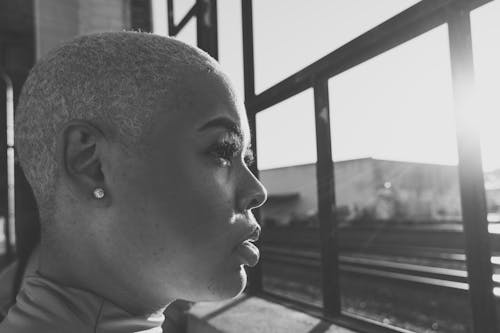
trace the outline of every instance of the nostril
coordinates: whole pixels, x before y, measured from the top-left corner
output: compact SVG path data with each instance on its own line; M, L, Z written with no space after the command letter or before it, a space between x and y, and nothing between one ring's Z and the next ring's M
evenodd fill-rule
M260 181L256 178L252 176L250 179L251 183L249 184L245 184L245 189L238 201L241 206L240 208L244 210L249 210L257 208L263 205L267 198L267 192L265 188Z
M250 203L250 207L257 207L259 204L258 200L256 199L252 199Z
M267 198L267 197L264 193L260 193L258 194L250 200L249 205L249 207L250 209L257 208L263 205Z

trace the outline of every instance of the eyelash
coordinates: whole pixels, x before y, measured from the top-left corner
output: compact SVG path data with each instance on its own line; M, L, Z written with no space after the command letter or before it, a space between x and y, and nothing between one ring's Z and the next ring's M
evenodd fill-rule
M223 166L230 166L234 158L236 158L241 152L241 147L238 143L229 141L221 141L216 143L213 147L212 151L214 156L218 159L222 167ZM251 166L254 162L253 152L249 149L247 154L245 155L244 159L247 166ZM222 165L224 162L228 162L228 165Z

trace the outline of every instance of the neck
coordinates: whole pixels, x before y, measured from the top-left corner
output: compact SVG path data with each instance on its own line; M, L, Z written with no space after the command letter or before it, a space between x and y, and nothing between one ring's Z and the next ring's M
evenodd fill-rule
M135 285L125 285L119 275L114 277L109 274L106 265L102 264L92 253L88 251L78 250L78 246L75 243L71 250L64 251L42 241L38 250L40 258L39 263L38 270L41 275L63 286L75 288L87 291L105 299L121 308L132 315L147 316L163 311L174 299L165 304L156 304L145 298L146 292L140 292L141 286Z

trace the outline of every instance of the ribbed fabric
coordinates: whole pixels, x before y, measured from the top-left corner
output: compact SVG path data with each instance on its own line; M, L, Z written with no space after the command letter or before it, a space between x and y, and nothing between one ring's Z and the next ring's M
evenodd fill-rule
M0 333L26 333L30 332L45 333L61 333L65 332L84 333L122 333L137 332L158 333L162 332L161 326L164 320L164 315L160 312L149 317L134 316L106 300L89 292L73 288L61 286L39 275L33 275L26 278L16 300L16 304L9 311L7 316L0 324Z

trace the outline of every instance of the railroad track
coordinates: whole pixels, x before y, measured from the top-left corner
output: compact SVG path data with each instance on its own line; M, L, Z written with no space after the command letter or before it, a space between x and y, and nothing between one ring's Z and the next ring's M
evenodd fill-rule
M341 235L345 236L340 241L339 269L341 274L352 274L367 276L413 284L442 287L463 291L468 291L467 273L465 262L466 258L460 245L463 240L463 235L457 232L420 230L412 234L413 230L390 230L373 232L370 228L353 230L342 230ZM303 270L319 270L321 266L321 260L317 235L318 230L292 230L292 232L279 232L264 230L261 247L263 262L294 267ZM500 298L500 261L497 256L493 262L494 274L493 279L495 295ZM492 235L493 241L499 241L499 235ZM500 242L492 246L496 251L500 245ZM441 238L441 247L435 247L439 242ZM407 263L403 258L408 258Z
M339 228L337 237L340 249L347 251L353 250L366 252L379 248L387 248L393 250L410 252L414 250L420 253L431 252L437 250L441 253L463 254L465 243L464 235L458 226L439 227L439 225L422 227L412 226L382 225L384 226L353 226ZM281 246L296 247L307 249L319 248L319 230L315 228L265 228L262 233L262 241L266 244L277 244ZM492 252L500 254L500 234L490 234L490 243Z

